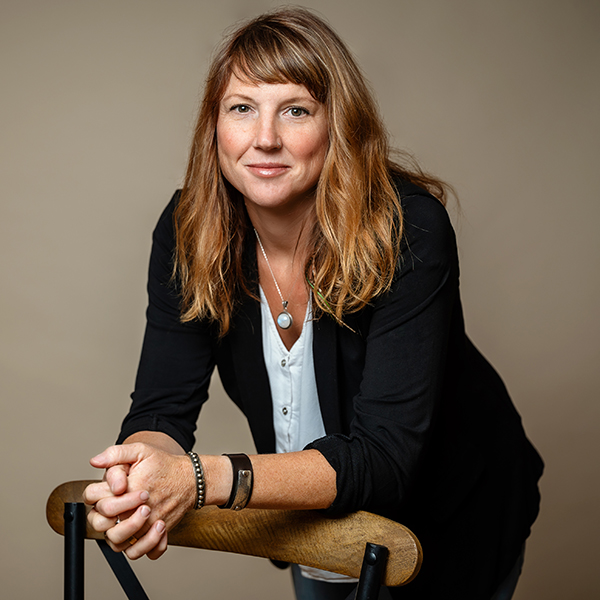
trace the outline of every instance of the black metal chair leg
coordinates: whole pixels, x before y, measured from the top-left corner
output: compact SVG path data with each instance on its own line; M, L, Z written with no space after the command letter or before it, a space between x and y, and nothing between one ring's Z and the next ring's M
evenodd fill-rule
M86 521L85 507L83 503L65 503L64 522L64 600L83 600L84 596L84 545Z
M371 543L367 543L359 580L356 592L355 600L377 600L386 566L389 552L387 547Z
M104 540L96 540L98 545L127 597L130 600L149 600L142 586L123 553L117 553L112 550Z

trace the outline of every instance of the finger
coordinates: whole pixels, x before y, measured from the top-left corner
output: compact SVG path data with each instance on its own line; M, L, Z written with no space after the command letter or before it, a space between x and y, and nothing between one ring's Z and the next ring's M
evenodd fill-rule
M161 538L158 545L154 549L147 553L148 559L155 560L161 557L168 548L168 535L166 531Z
M125 546L118 547L110 541L106 535L105 536L105 540L106 542L113 551L118 553L122 552L125 548Z
M95 503L95 510L106 517L115 517L136 509L143 504L149 499L149 495L147 491L136 491L117 496L111 496L102 498Z
M114 495L119 495L124 494L127 490L127 478L128 470L125 465L119 464L108 469L105 474L105 479L108 484L111 491Z
M112 527L116 526L116 518L108 518L103 515L99 513L93 508L87 515L87 520L91 527L96 531L101 533L105 532Z
M151 512L150 507L143 505L137 509L133 515L110 528L106 533L106 537L114 544L118 546L122 545L126 542L133 536L138 537L142 537L141 531L146 524L146 522Z
M141 459L144 455L147 447L143 444L139 443L128 444L111 446L96 456L90 459L90 464L97 468L103 468L107 469L116 465L123 464L132 464Z
M84 504L93 505L101 499L113 496L108 483L106 482L101 482L88 485L84 490L83 495Z
M135 560L152 551L159 546L161 539L166 532L165 523L159 520L155 523L145 535L128 548L125 549L125 553L130 560Z

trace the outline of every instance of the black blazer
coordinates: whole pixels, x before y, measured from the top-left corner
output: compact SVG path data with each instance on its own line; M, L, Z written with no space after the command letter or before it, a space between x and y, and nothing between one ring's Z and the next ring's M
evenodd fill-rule
M401 259L392 289L364 309L345 318L346 328L325 315L313 322L313 353L319 400L327 436L308 445L320 451L337 472L337 497L327 512L336 513L365 509L402 522L418 534L424 549L423 569L415 581L401 590L401 598L434 598L489 599L516 559L539 509L537 482L542 472L542 461L525 436L520 419L500 378L466 337L459 294L459 273L455 238L446 211L436 199L414 185L398 182L405 222ZM216 364L226 393L247 416L258 453L273 453L275 448L271 395L262 349L260 304L249 296L243 300L235 313L229 333L219 341L214 326L203 322L183 324L179 321L179 296L171 281L174 240L172 216L178 197L176 193L155 228L149 275L147 325L131 410L124 421L119 441L139 430L163 431L190 450L200 406L207 399L209 379ZM246 254L248 278L257 287L255 243L248 243Z

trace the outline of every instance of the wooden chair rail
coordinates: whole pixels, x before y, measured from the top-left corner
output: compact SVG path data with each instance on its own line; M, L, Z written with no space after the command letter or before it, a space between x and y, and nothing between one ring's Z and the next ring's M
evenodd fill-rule
M311 566L359 578L366 542L385 545L390 551L383 583L388 586L405 585L417 575L422 561L422 552L418 539L410 530L398 523L371 513L360 511L340 517L328 517L317 511L300 511L247 509L237 512L209 506L199 511L190 511L169 534L169 544L173 545L232 552ZM95 480L65 482L53 491L47 502L47 521L57 533L64 535L64 502L82 502L83 489ZM102 539L102 535L86 526L86 539Z

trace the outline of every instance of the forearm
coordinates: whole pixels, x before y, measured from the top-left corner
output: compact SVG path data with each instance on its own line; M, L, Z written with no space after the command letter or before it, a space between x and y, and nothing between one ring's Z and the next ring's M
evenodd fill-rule
M321 509L330 506L336 495L336 473L321 453L316 450L308 450L299 452L283 454L254 455L250 457L253 465L254 481L252 496L248 507L253 508L288 509ZM206 475L206 504L226 504L231 492L233 479L231 463L227 457L213 456L200 456Z
M254 481L252 497L248 507L257 508L288 509L321 509L330 506L336 495L336 473L321 453L315 450L283 454L251 455L254 473ZM226 456L208 455L200 455L205 474L206 496L206 504L225 504L229 498L233 483L233 473L230 460ZM181 446L169 436L160 432L142 431L129 436L123 444L140 442L174 455L182 455L186 453ZM195 489L195 478L191 464L184 472L185 481L181 483L187 488Z

